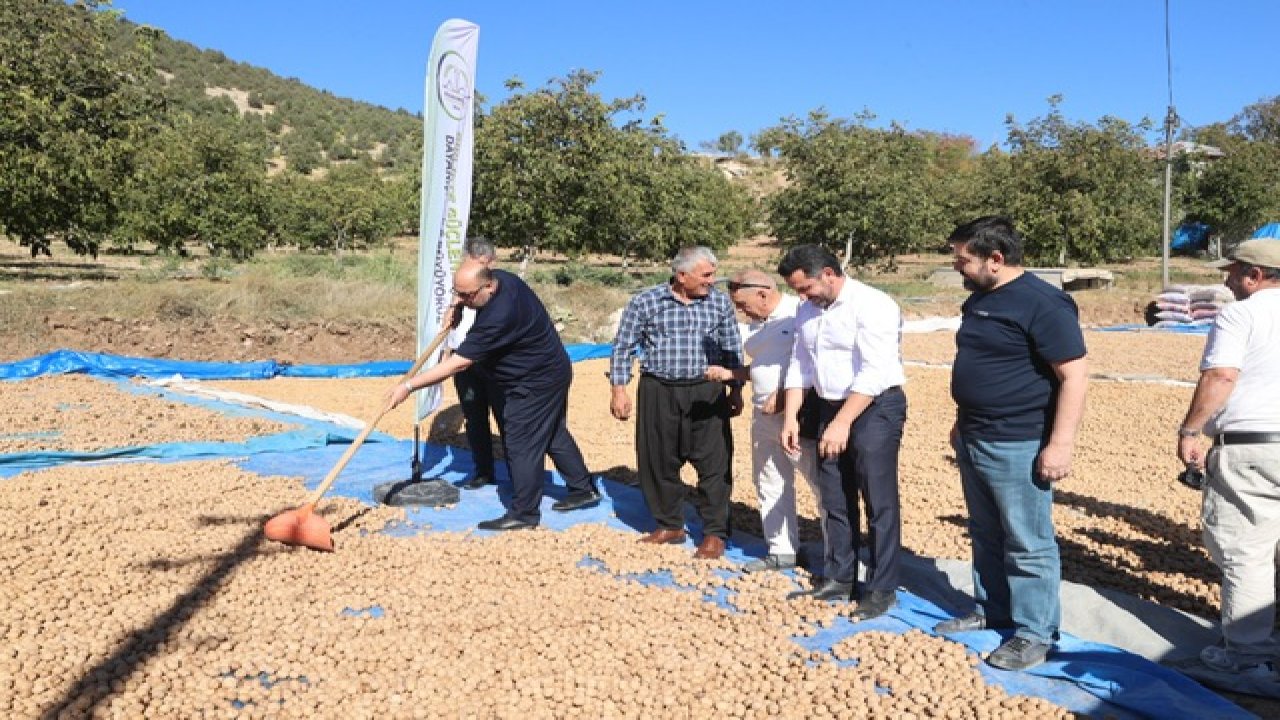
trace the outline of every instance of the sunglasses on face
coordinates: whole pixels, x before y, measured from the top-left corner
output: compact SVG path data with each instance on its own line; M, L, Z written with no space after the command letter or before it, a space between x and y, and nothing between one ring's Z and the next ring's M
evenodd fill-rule
M457 297L464 301L471 301L476 295L487 287L488 287L488 282L487 284L482 285L471 291L461 291L455 288L453 292Z

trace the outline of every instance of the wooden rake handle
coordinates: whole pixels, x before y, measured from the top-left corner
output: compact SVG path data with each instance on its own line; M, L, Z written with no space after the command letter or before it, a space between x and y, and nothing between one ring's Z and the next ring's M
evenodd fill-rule
M309 498L304 507L312 509L330 488L338 476L359 448L381 420L392 408L389 406L382 409L364 428L344 453L320 485ZM400 380L406 382L417 374L425 363L444 341L453 328L451 323L446 323L424 351L418 357L412 366Z

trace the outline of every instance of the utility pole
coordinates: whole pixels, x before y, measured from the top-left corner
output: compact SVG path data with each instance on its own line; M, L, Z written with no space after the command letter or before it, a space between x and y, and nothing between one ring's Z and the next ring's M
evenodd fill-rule
M1177 122L1176 110L1170 104L1165 120L1165 153L1163 212L1162 255L1162 291L1170 286L1170 277L1171 215L1172 185L1173 151L1173 130Z

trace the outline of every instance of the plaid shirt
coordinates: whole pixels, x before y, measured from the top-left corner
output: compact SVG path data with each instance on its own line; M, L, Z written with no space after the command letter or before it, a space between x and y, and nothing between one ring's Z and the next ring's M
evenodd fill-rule
M727 295L714 287L707 296L694 299L686 305L674 295L669 284L662 284L641 292L628 303L622 315L612 349L609 377L612 385L627 385L632 375L632 355L639 351L642 373L653 375L661 379L679 381L701 379L709 365L737 368L742 366L741 342L733 306Z

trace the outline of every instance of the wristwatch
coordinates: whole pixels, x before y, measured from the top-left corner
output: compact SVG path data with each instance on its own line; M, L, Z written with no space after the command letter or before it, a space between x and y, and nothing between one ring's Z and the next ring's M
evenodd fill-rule
M1178 432L1178 436L1182 438L1193 438L1202 436L1202 430L1184 427L1179 427Z

